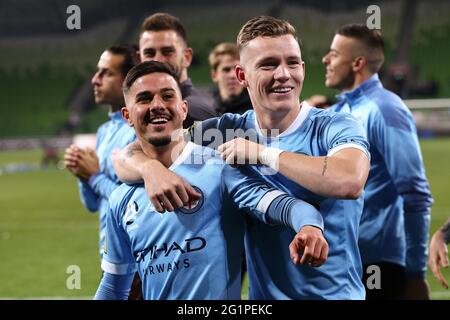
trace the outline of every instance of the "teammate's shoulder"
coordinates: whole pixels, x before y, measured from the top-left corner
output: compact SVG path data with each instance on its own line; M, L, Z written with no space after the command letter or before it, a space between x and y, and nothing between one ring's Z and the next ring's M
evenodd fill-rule
M110 119L109 121L107 121L101 124L97 129L97 134L101 134L111 126L112 122Z
M122 140L131 142L135 140L136 138L135 130L126 123L123 123L117 134L118 135L120 136Z
M333 107L326 109L311 107L311 109L309 117L312 121L317 122L331 123L332 122L345 122L349 121L352 122L357 120L350 114L348 113L334 111Z
M253 118L254 116L254 110L252 109L250 109L241 114L237 113L233 113L229 112L223 114L222 116L223 118L236 119L242 119Z
M254 110L247 110L246 112L242 114L232 113L227 113L223 114L220 118L220 123L222 127L230 129L233 128L241 128L243 127L251 121L254 121L255 115Z
M220 156L219 152L216 150L212 148L205 146L198 145L190 142L189 148L190 146L191 150L191 163L196 164L202 164L200 165L207 164L224 164L224 162Z
M374 92L370 93L370 99L375 103L379 112L379 116L383 119L388 126L392 126L401 128L409 130L411 129L411 125L414 121L411 112L401 98L395 93L384 88L379 88Z
M122 207L125 204L135 195L136 191L143 187L142 183L133 184L129 184L123 183L117 187L111 194L109 198L109 203L111 208L113 209Z
M377 87L370 90L366 92L367 97L377 105L380 110L391 109L407 110L408 109L402 99L395 93L383 87Z

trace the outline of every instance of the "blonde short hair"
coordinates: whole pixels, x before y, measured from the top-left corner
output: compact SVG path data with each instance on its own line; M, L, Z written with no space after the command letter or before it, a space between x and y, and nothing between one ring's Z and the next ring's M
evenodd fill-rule
M236 44L229 42L224 42L219 44L215 47L214 48L209 55L209 63L211 67L211 69L215 71L218 67L222 60L224 56L228 55L239 60L239 52L237 47Z
M295 27L291 25L288 21L280 19L275 18L270 16L258 16L248 21L241 29L238 35L237 40L237 44L239 52L252 40L258 37L274 37L286 35L291 35L298 41Z

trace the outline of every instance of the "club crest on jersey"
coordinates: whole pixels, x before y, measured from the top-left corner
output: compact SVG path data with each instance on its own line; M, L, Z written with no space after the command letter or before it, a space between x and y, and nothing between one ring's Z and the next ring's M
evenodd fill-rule
M138 210L139 208L136 202L134 201L129 203L128 202L127 207L124 216L124 220L126 225L128 225L132 224L135 220L137 213L138 215Z
M197 192L201 194L201 196L199 200L193 201L189 203L178 210L185 214L192 214L198 211L202 206L204 202L204 195L202 191L197 187L196 186L192 186Z

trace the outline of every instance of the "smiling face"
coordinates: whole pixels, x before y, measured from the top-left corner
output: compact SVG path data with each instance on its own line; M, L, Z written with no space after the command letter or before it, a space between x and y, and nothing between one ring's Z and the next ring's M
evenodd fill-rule
M299 98L303 84L305 71L298 42L292 35L283 35L274 37L258 37L252 40L242 49L240 54L241 60L241 64L237 66L236 71L237 76L241 83L247 87L253 106L257 112L280 112L284 113L297 112L300 105Z
M156 61L168 63L175 71L181 82L185 81L187 78L187 68L189 67L192 60L192 49L186 47L183 39L173 30L164 30L162 31L145 31L141 34L139 43L140 51L140 57L142 62L147 61Z
M156 147L168 145L172 140L174 130L182 130L182 124L187 114L187 105L185 101L182 101L180 90L176 81L171 75L160 72L145 75L137 79L131 86L126 96L126 103L127 107L122 109L122 114L129 124L134 127L137 137L141 142L148 143Z
M354 39L337 34L333 39L329 52L323 57L322 62L326 67L326 77L325 84L327 87L337 89L341 91L350 90L355 87L355 79L356 75L354 69L354 63L356 56L355 48L359 48L358 47Z

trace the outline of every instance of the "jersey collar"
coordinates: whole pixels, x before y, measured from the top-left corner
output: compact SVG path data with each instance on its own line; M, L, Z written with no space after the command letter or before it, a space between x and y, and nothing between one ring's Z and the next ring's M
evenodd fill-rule
M300 111L297 116L287 129L283 132L280 135L276 136L278 138L289 135L298 129L306 119L309 113L312 108L311 104L310 106L306 101L302 101L301 107ZM259 136L265 137L258 123L256 115L256 113L254 119L255 123L255 127L257 132Z
M175 160L169 168L169 170L174 170L188 158L191 154L194 148L195 144L190 141L188 141L185 146L183 150L179 156Z
M122 116L121 111L118 111L114 112L109 112L108 115L110 119L114 122L120 121L124 121L124 120Z
M358 99L371 89L377 87L382 87L382 86L381 82L377 73L372 75L372 76L362 83L356 88L350 91L345 91L338 95L336 97L339 102L343 101L347 101L351 102L356 100Z

